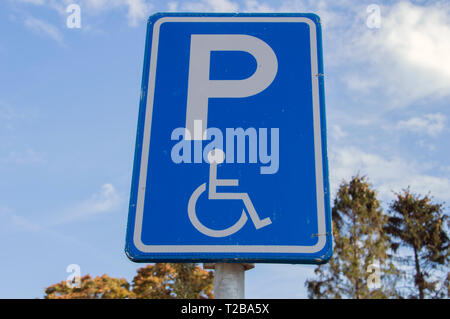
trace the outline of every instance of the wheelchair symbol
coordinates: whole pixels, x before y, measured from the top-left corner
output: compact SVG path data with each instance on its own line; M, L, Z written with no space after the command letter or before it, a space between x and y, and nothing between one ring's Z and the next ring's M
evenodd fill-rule
M259 229L272 223L270 218L268 217L261 220L258 215L248 194L246 193L218 193L216 189L219 186L239 186L239 180L235 179L217 179L217 165L223 162L225 158L225 155L223 151L219 149L215 149L208 154L208 160L210 164L209 177L208 199L242 200L245 207L242 211L240 219L233 225L225 229L219 230L215 230L207 227L201 223L196 214L196 203L199 198L206 190L206 183L201 184L193 193L190 198L188 204L188 216L193 226L200 232L209 237L225 237L233 234L240 230L244 226L248 219L246 212L248 213L256 229Z

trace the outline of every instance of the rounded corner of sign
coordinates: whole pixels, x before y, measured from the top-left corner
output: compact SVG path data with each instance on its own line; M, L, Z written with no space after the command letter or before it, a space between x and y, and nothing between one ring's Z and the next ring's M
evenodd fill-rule
M310 31L316 33L319 29L320 31L320 24L321 26L320 18L317 14L313 13L307 13L303 15L302 16L303 22L307 24L309 26L310 30Z
M319 264L323 264L328 263L331 258L333 254L333 249L330 247L325 254L316 259L318 265Z
M148 20L147 21L148 25L159 26L164 22L164 18L167 18L170 14L163 12L158 12L149 16Z
M316 245L317 247L320 243L320 248L318 249L316 253L317 257L314 259L315 263L320 264L324 264L328 262L331 258L333 254L333 249L332 245L331 240L328 235L325 238L324 236L322 242L319 241Z
M327 236L317 236L317 241L315 245L311 246L311 249L313 253L318 253L322 251L327 244L328 240L327 241Z
M145 253L143 247L146 247L145 246L140 239L134 236L131 238L127 238L127 240L125 248L125 253L128 258L129 259L134 262L142 262L142 257Z
M148 18L147 21L148 24L152 24L156 22L158 20L164 16L164 13L160 12L159 12L151 14Z
M139 262L139 255L136 253L135 248L130 247L130 245L128 242L124 250L125 254L130 261L135 262Z
M304 13L306 14L302 14L302 18L306 20L306 23L315 28L319 28L321 24L321 20L319 16L317 14L313 13Z

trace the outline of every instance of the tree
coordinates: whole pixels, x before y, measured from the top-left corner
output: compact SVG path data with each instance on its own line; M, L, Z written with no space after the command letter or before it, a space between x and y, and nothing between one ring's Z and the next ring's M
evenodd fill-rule
M334 241L334 254L328 264L318 266L315 271L319 278L307 280L305 284L310 298L385 298L392 295L391 281L389 275L395 273L395 268L389 260L388 250L390 246L387 236L382 232L388 218L384 216L375 192L365 177L357 175L348 182L341 183L336 196L332 210L332 218ZM379 277L381 286L377 288L372 286Z
M165 299L180 298L212 298L213 278L213 273L206 271L192 263L168 264L159 263L154 265L149 265L143 268L139 269L137 274L133 280L133 292L137 298L161 298Z
M213 298L212 290L213 286L213 273L204 270L195 264L189 263L178 264L166 263L157 263L148 265L139 269L131 284L124 278L112 278L106 275L92 279L90 275L85 275L81 279L79 288L70 288L68 284L64 281L53 285L45 289L45 299L100 299L115 298L120 299L127 298L132 299L161 298L167 299L180 298Z
M414 284L416 291L412 294L408 296L411 298L418 298L422 299L428 296L432 298L440 298L448 294L448 287L449 275L448 271L449 251L449 239L445 229L447 217L443 212L443 203L433 203L430 196L423 196L412 194L409 188L400 193L396 193L396 199L390 204L390 216L385 230L392 238L392 247L396 252L401 246L412 252L412 256L402 260L404 264L409 265L412 261L414 272Z
M79 288L70 288L66 281L55 284L45 289L45 299L116 299L130 298L134 295L130 290L130 286L126 279L112 278L105 274L100 277L98 276L92 279L90 275L84 275L81 279Z

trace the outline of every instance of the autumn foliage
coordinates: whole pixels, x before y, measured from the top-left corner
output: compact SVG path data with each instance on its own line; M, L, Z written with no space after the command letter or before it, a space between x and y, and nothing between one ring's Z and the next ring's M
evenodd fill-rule
M204 270L194 264L184 263L177 264L171 263L159 263L139 269L133 280L133 291L135 298L157 298L162 299L185 298L193 299L194 298L212 298L213 280L213 273Z
M45 299L152 299L199 298L213 298L212 290L213 286L213 273L204 270L195 264L186 263L182 264L164 263L157 263L148 265L139 269L131 284L124 278L112 278L105 274L94 278L89 275L82 276L79 288L71 288L65 281L52 285L45 289Z

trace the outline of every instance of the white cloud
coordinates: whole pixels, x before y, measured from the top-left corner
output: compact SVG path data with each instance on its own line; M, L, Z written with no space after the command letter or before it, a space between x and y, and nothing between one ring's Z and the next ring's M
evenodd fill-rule
M0 133L3 133L5 131L16 131L21 128L23 124L27 121L35 119L38 113L38 112L33 106L21 107L13 106L0 100ZM0 136L0 145L4 145L9 144L11 136ZM2 156L0 154L0 159Z
M417 141L417 144L421 147L425 148L430 151L434 151L436 150L436 146L428 141L429 140L421 139Z
M148 18L151 9L151 5L147 3L143 0L126 0L126 2L128 6L128 13L127 15L129 23L132 26L137 26L139 22Z
M177 3L179 2L169 2L168 5L168 11L172 12L177 11L178 11L179 4Z
M348 41L349 49L339 53L343 54L336 61L342 62L344 60L351 61L358 66L357 71L348 72L343 77L349 88L360 93L375 92L378 96L387 98L390 106L405 106L424 98L439 98L450 95L450 61L447 56L450 51L450 5L441 3L419 6L406 2L401 2L389 7L383 7L382 11L381 29L362 28L361 25L350 27L345 36L355 40Z
M316 13L321 19L321 23L324 28L324 34L329 40L340 41L344 35L340 29L345 26L354 26L354 21L348 18L352 16L357 16L358 12L360 12L361 4L353 0L336 0L332 1L326 0L286 0L281 2L280 6L278 8L274 8L274 11L283 12Z
M59 215L50 223L50 226L58 225L85 219L101 214L112 212L117 210L120 206L122 199L112 184L108 183L102 185L100 191L94 194L88 199L74 205L67 209L63 209Z
M402 120L397 123L396 128L402 130L406 130L414 132L426 134L430 136L436 136L444 130L446 121L446 116L440 113L433 114L426 114L422 117L413 117L407 120Z
M102 12L117 8L127 8L127 16L128 22L130 26L137 26L139 22L143 21L147 19L153 6L150 1L146 0L84 0L85 6L82 6L82 9L85 8L90 12L95 13Z
M341 139L347 136L348 135L339 125L335 124L334 123L331 127L330 131L328 135L329 136L337 140Z
M117 192L113 185L109 183L101 185L101 191L92 195L90 199L83 202L77 208L90 214L94 214L108 212L117 209L120 203L120 197Z
M385 36L383 43L387 50L396 57L398 61L404 61L410 65L421 68L444 78L450 81L450 63L447 58L450 51L450 19L449 12L436 7L431 7L427 8L423 7L415 6L407 2L402 2L395 7L385 20L384 24L386 29Z
M339 184L344 180L348 180L358 172L362 175L367 175L370 180L378 191L382 200L391 200L393 197L392 191L398 192L411 185L411 191L425 195L430 191L432 195L441 200L450 200L450 179L445 177L439 177L428 174L425 172L428 167L423 164L416 163L406 159L398 157L385 158L377 154L368 153L354 147L348 147L346 148L341 148L330 155L330 175L332 192L335 193Z
M81 4L82 9L94 14L99 13L105 12L113 9L120 8L127 8L127 16L128 22L130 26L137 26L139 22L143 21L148 18L150 12L153 7L151 1L145 0L84 0Z
M62 34L57 27L45 21L32 17L27 17L24 22L25 26L36 32L40 34L43 34L58 42L59 44L63 45L64 43Z
M182 3L178 3L178 6L181 11L193 11L214 12L235 12L239 10L239 4L235 2L228 0L201 0L199 1L186 1Z
M101 0L85 0L86 3L88 7L93 8L99 10L104 10L108 7L112 5L115 6L116 4L117 3L121 1Z
M209 6L213 8L214 11L219 12L231 12L236 11L239 9L239 5L235 2L233 2L229 0L205 0L205 1Z
M259 1L255 0L249 0L245 1L245 10L243 11L254 12L272 12L276 11L276 9L266 3L263 3Z
M15 0L18 2L28 3L36 5L43 5L45 2L45 0Z
M75 204L70 207L62 209L57 215L53 214L52 219L48 216L42 217L38 220L31 220L27 217L13 213L12 210L7 207L0 205L0 227L3 226L10 229L13 229L29 231L44 231L47 233L52 233L52 227L67 224L74 222L88 219L92 217L116 211L120 206L122 202L122 199L112 184L107 183L102 185L100 191L92 195L87 199ZM30 215L28 211L28 216Z
M82 14L86 12L87 13L96 14L119 8L127 8L127 18L130 26L137 26L140 21L147 19L153 6L150 0L80 0L76 2L80 5ZM18 2L31 3L37 5L45 5L52 9L56 10L61 15L65 17L67 14L66 9L68 5L74 3L72 0L21 0Z
M59 12L59 14L64 15L66 14L65 10L68 5L72 3L74 3L74 1L70 0L15 0L16 2L30 4L40 6L47 6Z
M42 228L28 219L22 216L16 214L8 207L0 205L0 231L14 230L35 231L43 230Z
M235 12L239 11L244 12L313 12L324 18L323 23L327 25L331 22L337 22L336 18L337 16L330 7L348 6L350 8L354 7L354 4L349 4L348 0L336 0L332 2L324 0L289 0L279 1L275 4L271 1L247 0L238 1L226 0L199 0L195 1L187 1L169 2L169 9L175 9L182 11L229 12Z
M27 231L38 231L42 230L41 226L38 225L32 222L26 218L25 217L14 214L13 213L10 217L10 222L14 228L15 228Z

